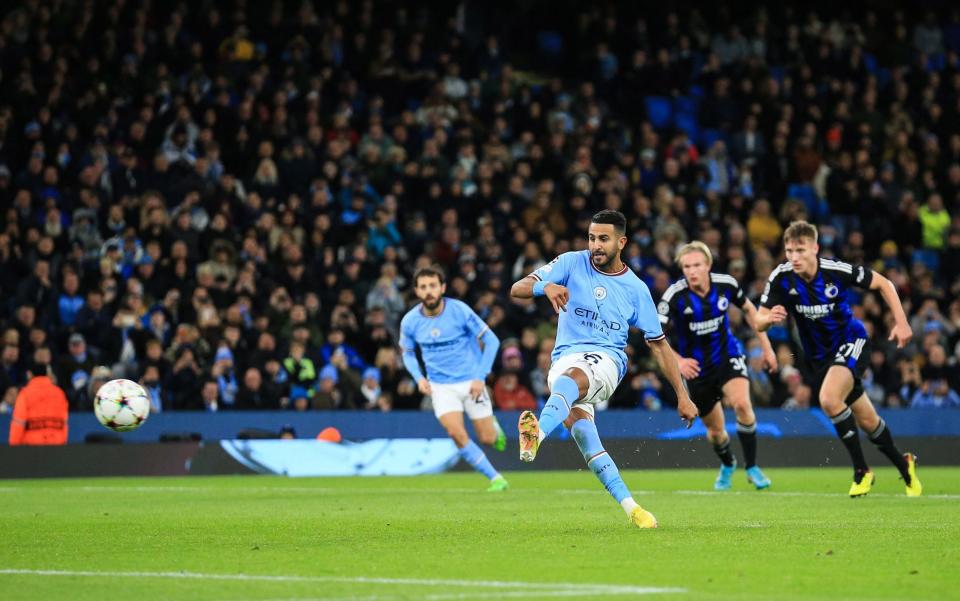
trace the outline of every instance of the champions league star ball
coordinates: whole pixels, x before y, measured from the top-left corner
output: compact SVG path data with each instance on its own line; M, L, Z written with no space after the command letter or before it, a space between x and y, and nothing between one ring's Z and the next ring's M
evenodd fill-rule
M101 424L112 430L120 432L134 430L144 423L149 416L150 408L150 401L144 388L137 383L127 379L116 379L106 383L98 390L94 403L94 413Z

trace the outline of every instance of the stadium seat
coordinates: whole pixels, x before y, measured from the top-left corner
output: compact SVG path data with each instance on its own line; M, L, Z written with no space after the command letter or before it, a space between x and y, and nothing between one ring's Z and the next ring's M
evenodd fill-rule
M537 36L538 48L543 57L554 61L558 60L562 57L563 49L563 40L561 35L557 31L548 30L538 32Z
M699 148L704 152L710 148L717 140L723 139L723 134L720 130L707 128L709 129L704 129L700 132L699 143Z
M672 126L672 104L669 98L658 96L646 96L645 101L647 116L654 128L661 129Z

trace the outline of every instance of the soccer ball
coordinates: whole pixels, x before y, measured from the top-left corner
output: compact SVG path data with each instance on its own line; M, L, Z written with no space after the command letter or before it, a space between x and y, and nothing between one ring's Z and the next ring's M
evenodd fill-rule
M124 379L116 379L103 384L98 390L94 403L94 412L99 422L109 429L120 432L134 430L144 423L149 416L150 408L150 401L144 388L135 382Z

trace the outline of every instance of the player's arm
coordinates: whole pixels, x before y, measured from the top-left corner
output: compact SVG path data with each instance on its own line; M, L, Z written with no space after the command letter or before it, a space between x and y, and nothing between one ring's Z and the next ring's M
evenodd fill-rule
M664 335L661 338L647 341L654 357L661 371L675 391L678 401L678 412L688 428L692 426L694 420L698 414L697 408L690 399L689 394L682 380L677 356Z
M783 305L784 301L782 290L777 280L779 269L775 269L769 276L760 300L760 306L753 318L753 327L758 333L765 332L774 325L783 323L787 317L787 310Z
M528 299L539 296L546 296L550 301L554 309L558 314L562 311L566 311L566 305L569 300L569 291L565 285L568 275L570 253L566 253L556 258L550 263L538 269L531 274L514 283L511 289L511 297L519 299Z
M477 399L482 395L487 375L491 372L500 344L499 338L479 316L467 304L459 304L465 314L467 332L476 338L481 350L481 356L472 378L469 393L472 399Z
M634 317L635 322L631 324L638 328L642 331L647 342L661 371L675 391L678 401L678 412L688 428L692 426L698 412L690 397L682 378L677 356L667 340L662 328L661 319L662 313L654 305L648 287L640 281L637 290L637 309Z
M895 320L895 324L890 333L888 340L895 341L898 348L903 348L912 338L913 334L912 329L906 316L896 288L892 281L881 274L871 270L867 270L870 274L869 290L878 290L893 314Z
M684 357L671 347L678 364L682 376L687 379L693 379L699 376L700 370L699 362L696 359ZM670 326L670 317L673 307L668 296L671 293L668 291L667 295L663 298L657 306L658 318L665 332Z
M772 372L778 368L776 356L771 343L765 331L758 328L757 321L758 310L749 299L745 299L742 309L744 317L748 324L757 334L763 354L764 365Z
M401 322L400 346L402 353L402 362L407 371L417 384L418 389L422 394L429 395L431 392L429 382L421 370L416 355L416 344L409 327L405 320Z

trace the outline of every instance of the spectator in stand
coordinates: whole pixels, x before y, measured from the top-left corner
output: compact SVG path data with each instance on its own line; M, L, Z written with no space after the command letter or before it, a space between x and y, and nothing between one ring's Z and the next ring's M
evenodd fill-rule
M70 20L51 20L43 4L28 3L0 18L4 30L19 32L0 46L4 80L19 84L0 93L0 290L0 326L19 331L17 373L40 347L66 359L72 334L83 334L89 354L116 368L117 377L139 378L157 364L168 409L200 408L201 381L224 379L220 409L229 405L231 386L254 367L287 407L294 377L279 365L296 341L317 370L341 347L349 360L336 386L360 375L397 336L398 318L413 301L409 275L419 266L440 261L450 267L450 293L472 306L500 337L521 339L520 383L537 394L536 352L524 330L549 339L556 318L533 303L508 300L503 283L541 266L543 258L582 248L583 218L605 207L623 210L635 235L623 256L659 297L657 283L677 279L669 258L678 242L707 239L722 265L755 300L781 257L780 230L801 217L823 226L825 252L883 262L882 272L911 294L910 319L925 321L927 298L946 312L960 296L960 203L960 108L953 101L960 64L956 10L894 11L895 20L819 5L798 26L791 11L676 9L662 16L619 2L600 11L576 7L556 33L566 54L590 31L585 61L545 61L521 43L506 45L483 20L467 19L459 35L448 35L457 4L431 6L410 20L408 5L361 5L356 19L345 19L336 3L309 3L302 16L283 11L263 22L257 2L221 9L123 3L101 20L96 3L82 4ZM419 409L422 397L379 364L382 391L397 409ZM496 23L504 32L537 30L537 8L524 4ZM900 386L895 356L870 365L890 404ZM888 312L863 296L874 348L882 348ZM926 341L955 348L958 322L936 319L941 328ZM225 345L234 356L234 377L218 373L215 351ZM669 116L639 110L652 94L670 99ZM783 378L773 377L773 406L795 395ZM627 371L641 374L647 350L639 348ZM783 328L773 338L795 353L795 343ZM640 38L626 40L624 24L639 23ZM167 40L191 40L187 54ZM228 33L208 36L211 21ZM156 363L156 343L169 367Z
M502 372L495 382L493 396L497 409L505 411L537 410L537 402L532 393L520 382L517 372L513 370L508 370Z
M943 347L936 343L929 350L928 364L919 371L921 377L919 387L910 399L910 406L914 408L953 408L960 407L960 395L957 391L959 387L956 375L956 365L948 365L947 355Z

